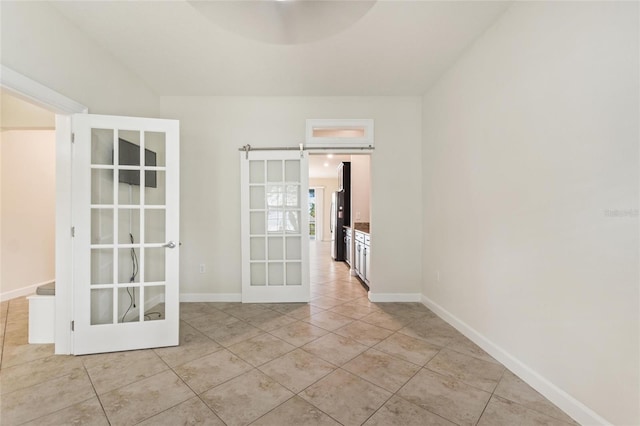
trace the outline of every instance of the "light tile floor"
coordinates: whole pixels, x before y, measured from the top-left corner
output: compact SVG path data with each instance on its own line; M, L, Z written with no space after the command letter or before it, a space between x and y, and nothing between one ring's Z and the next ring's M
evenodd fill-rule
M53 345L27 345L28 304L23 297L0 304L0 423L4 425L131 425L135 424L156 425L199 424L212 425L363 425L559 425L576 424L568 416L425 307L417 303L370 303L359 281L351 276L345 263L331 261L326 243L312 243L312 301L308 304L243 305L239 303L181 303L181 344L177 347L76 357L53 355Z

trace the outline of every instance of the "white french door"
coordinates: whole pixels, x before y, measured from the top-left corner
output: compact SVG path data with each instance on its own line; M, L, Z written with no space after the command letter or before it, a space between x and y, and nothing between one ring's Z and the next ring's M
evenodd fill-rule
M79 114L73 116L72 214L73 222L73 312L72 354L108 352L177 345L179 340L179 299L178 276L179 248L179 121L171 120Z
M251 151L240 155L241 167L242 283L242 302L308 302L310 297L309 271L308 178L308 153L295 151Z

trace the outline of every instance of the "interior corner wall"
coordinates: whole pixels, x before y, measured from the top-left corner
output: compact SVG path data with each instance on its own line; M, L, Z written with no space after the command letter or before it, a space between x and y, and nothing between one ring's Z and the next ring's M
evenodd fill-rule
M253 147L297 146L305 139L305 120L309 118L371 118L375 120L375 151L372 155L372 205L371 218L376 250L372 257L372 291L382 293L406 293L419 294L421 273L420 202L421 97L328 97L161 97L161 112L163 116L179 119L181 123L181 259L180 272L181 294L239 294L241 290L240 167L240 147L248 143ZM199 273L199 264L206 264L206 273Z
M371 176L370 157L367 155L351 155L351 183L352 189L351 212L352 210L351 219L352 223L359 222L370 222L370 188Z
M0 41L1 61L3 65L62 94L67 97L88 107L91 113L153 117L157 115L159 108L159 97L135 74L123 66L113 55L91 39L47 2L1 1L0 6Z
M637 2L515 2L423 98L423 293L427 301L440 307L443 313L466 327L520 366L559 398L551 399L582 423L640 424L639 240L639 31Z
M335 178L310 178L309 182L309 186L324 187L323 195L324 193L323 204L323 230L322 241L331 241L331 227L330 223L331 219L331 207L332 195L338 188L337 171Z
M55 279L55 132L51 130L14 130L1 132L0 141L2 153L0 172L1 187L0 191L1 205L0 216L2 264L0 270L0 293L5 297L15 295L23 289L30 291L29 287Z

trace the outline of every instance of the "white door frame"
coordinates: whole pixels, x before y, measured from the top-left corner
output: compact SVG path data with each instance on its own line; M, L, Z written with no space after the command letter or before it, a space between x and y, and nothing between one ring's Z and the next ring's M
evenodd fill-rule
M88 113L87 107L3 65L0 65L0 86L8 92L31 103L35 104L56 114L56 217L55 270L56 290L55 303L56 307L55 328L55 354L71 354L71 329L72 297L71 286L72 282L71 199L71 115L77 113Z

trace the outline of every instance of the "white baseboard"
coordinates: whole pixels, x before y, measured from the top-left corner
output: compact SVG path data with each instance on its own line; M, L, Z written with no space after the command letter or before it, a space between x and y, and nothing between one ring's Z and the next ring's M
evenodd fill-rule
M388 302L421 302L421 293L374 293L370 291L368 293L368 297L371 302L377 302L381 303Z
M242 297L241 293L181 293L180 296L180 302L242 302Z
M32 294L35 294L37 287L54 281L54 279L47 281L9 291L0 293L0 301L4 301Z
M525 364L448 311L430 299L423 295L421 299L422 303L440 317L447 322L497 360L558 407L582 425L608 425L612 424L580 402Z

